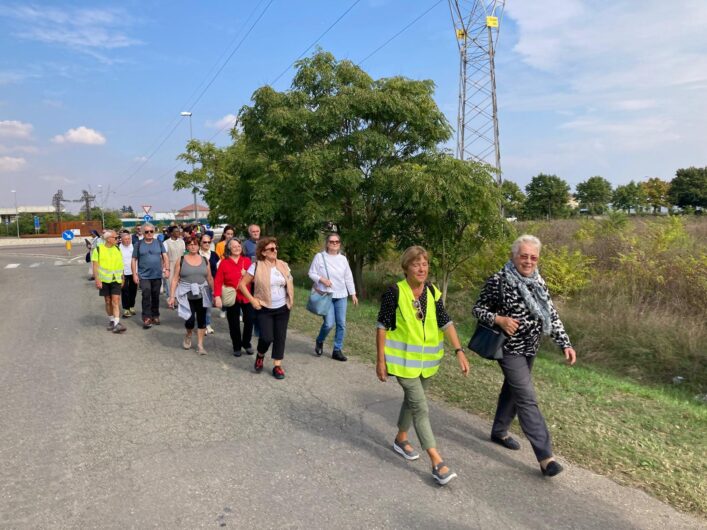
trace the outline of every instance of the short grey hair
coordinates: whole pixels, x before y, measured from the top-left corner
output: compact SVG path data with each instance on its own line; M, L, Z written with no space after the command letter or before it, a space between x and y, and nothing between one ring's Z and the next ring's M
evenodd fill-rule
M511 247L511 252L513 257L517 257L520 249L520 246L524 244L530 245L536 247L539 253L541 250L542 245L540 240L535 236L529 234L525 234L518 237L513 243Z
M155 227L153 224L152 224L148 222L141 225L141 227L144 231L144 229L149 227L153 228L154 231Z

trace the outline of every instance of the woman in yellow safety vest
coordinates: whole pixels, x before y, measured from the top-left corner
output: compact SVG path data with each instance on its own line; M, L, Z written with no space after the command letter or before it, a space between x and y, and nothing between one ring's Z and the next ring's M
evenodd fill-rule
M460 368L464 376L468 375L469 365L452 321L444 308L439 289L427 281L429 270L429 256L426 250L419 246L412 246L405 250L401 258L405 279L392 286L383 294L377 327L377 376L384 383L389 375L394 375L403 389L404 397L398 420L398 432L393 443L393 449L407 460L417 460L419 456L408 439L409 426L414 425L416 433L423 449L427 452L432 464L432 476L437 483L444 485L457 476L443 461L436 447L436 442L430 426L425 390L431 377L438 371L444 352L444 334L455 349Z

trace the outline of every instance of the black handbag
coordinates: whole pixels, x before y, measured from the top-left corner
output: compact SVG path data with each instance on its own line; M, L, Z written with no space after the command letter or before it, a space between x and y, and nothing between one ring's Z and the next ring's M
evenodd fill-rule
M492 327L487 326L478 321L477 326L468 344L468 348L484 358L490 360L498 360L502 359L503 355L502 347L508 337L497 324ZM502 284L504 280L500 279L498 287L498 291L500 303L500 307L503 307L503 301L504 301Z

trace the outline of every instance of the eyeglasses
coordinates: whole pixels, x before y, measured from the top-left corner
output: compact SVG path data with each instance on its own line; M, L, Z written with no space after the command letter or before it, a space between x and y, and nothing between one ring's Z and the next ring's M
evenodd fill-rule
M154 233L154 230L145 230L144 232L145 234Z
M201 244L209 244L212 242L209 240L203 240L202 239Z
M518 256L521 261L529 260L532 262L537 262L540 256L534 255L523 254Z
M263 251L268 251L275 252L279 249L276 247L277 246L273 247L264 248Z
M330 240L329 242L330 244L334 244L336 245L341 244L341 241L339 240Z
M423 320L422 306L419 300L414 300L413 299L412 304L416 311L416 318L419 320Z

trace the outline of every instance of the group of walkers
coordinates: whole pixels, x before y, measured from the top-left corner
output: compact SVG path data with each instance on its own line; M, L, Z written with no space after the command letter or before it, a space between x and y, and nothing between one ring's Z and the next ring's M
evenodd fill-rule
M277 238L261 237L258 225L248 226L248 239L239 241L232 226L225 226L220 241L214 243L212 231L185 235L175 226L164 243L154 238L155 227L145 223L137 242L124 230L118 245L115 231L107 230L91 256L96 285L104 299L111 332L122 333L127 329L120 321L121 298L124 318L135 315L134 305L138 285L141 290L143 329L160 324L159 301L161 282L166 281L167 302L185 321L184 349L191 349L196 326L196 352L205 355L204 338L210 330L212 308L220 309L227 320L234 356L255 355L254 372L262 372L267 351L271 348L272 374L277 380L285 377L283 363L289 318L294 302L294 283L289 265L278 258ZM577 357L538 269L541 243L535 236L522 235L512 245L509 261L484 284L472 314L483 326L500 328L506 336L498 363L504 376L490 437L491 441L511 450L520 450L520 443L509 435L508 429L516 416L535 454L543 476L553 477L563 470L553 455L551 437L537 402L531 373L542 335L550 335L572 365ZM420 444L430 459L433 479L442 486L457 476L439 453L430 422L426 394L431 378L436 375L442 362L445 338L451 343L462 375L468 376L470 366L452 320L443 303L440 290L428 280L430 257L424 247L412 246L400 256L404 278L384 291L377 320L376 343L376 375L381 382L394 375L404 393L392 449L408 461L417 460L420 456L408 436L413 426ZM314 354L323 356L325 339L334 328L332 359L346 362L343 351L348 297L359 304L348 259L341 253L342 240L338 232L327 235L324 250L314 256L308 274L313 283L312 292L331 295L332 301L314 343ZM255 349L251 342L256 335L258 340Z

